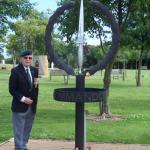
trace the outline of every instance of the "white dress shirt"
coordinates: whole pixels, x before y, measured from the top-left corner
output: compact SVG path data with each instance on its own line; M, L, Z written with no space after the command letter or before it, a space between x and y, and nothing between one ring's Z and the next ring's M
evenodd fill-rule
M30 67L24 67L26 73L26 70L27 68L31 79L31 84L33 82L31 72ZM24 102L26 97L24 96L23 96L20 101L23 102Z

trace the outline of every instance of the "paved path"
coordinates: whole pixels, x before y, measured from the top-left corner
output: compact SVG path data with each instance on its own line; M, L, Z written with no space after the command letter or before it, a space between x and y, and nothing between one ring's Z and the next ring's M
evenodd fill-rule
M29 150L74 150L74 142L65 141L61 141L45 140L30 140L30 141L28 146ZM90 146L91 148L86 148L86 150L150 150L150 145L133 144L104 144L92 143L88 143L87 146L88 147ZM13 140L10 140L2 144L0 144L0 150L13 150Z

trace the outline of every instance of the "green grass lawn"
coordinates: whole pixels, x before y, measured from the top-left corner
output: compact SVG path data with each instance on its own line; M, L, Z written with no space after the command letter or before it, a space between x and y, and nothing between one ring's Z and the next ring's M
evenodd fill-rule
M142 71L142 87L136 87L135 80L135 71L128 70L127 75L125 81L122 81L122 79L118 79L112 80L110 91L109 101L110 109L113 114L120 115L125 119L114 121L110 120L97 122L88 120L86 122L86 127L87 141L119 143L133 143L150 144L150 79L150 71ZM74 103L56 102L58 101L53 100L53 91L55 88L66 87L75 87L75 77L70 77L68 86L63 84L63 77L53 77L51 82L48 77L44 77L40 79L39 96L39 100L37 113L34 125L32 131L31 137L35 139L61 139L74 140L75 111L75 107ZM10 108L11 104L11 97L8 91L8 86L9 72L1 69L0 74L0 143L12 137L11 112ZM97 88L102 87L102 78L104 77L100 76L93 76L86 78L86 87L95 87ZM98 114L99 110L98 103L87 103L85 109L92 113Z

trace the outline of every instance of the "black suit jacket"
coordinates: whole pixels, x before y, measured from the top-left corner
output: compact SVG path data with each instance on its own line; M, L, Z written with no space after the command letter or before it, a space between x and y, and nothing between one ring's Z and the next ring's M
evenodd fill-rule
M30 67L31 72L32 76L32 82L33 80L32 88L30 88L30 84L29 84L25 70L22 64L19 64L19 65L11 70L11 74L9 80L9 91L10 93L13 97L12 104L11 108L13 112L26 112L29 106L29 105L22 102L21 103L21 99L23 96L31 98L33 100L33 104L32 102L31 106L33 113L36 113L36 109L38 97L38 86L35 86L34 83L34 79L37 78L38 78L38 69L33 67Z

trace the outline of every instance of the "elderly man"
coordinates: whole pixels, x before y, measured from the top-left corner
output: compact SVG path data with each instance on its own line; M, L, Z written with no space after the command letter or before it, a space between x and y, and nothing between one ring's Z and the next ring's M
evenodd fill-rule
M15 150L27 150L27 145L31 130L36 111L37 102L38 94L38 86L37 82L38 76L38 71L35 67L31 67L32 59L32 52L27 50L27 51L22 52L20 55L20 64L11 70L11 74L9 80L9 91L13 98L12 103L11 109L12 111L12 119L14 136L15 148Z

